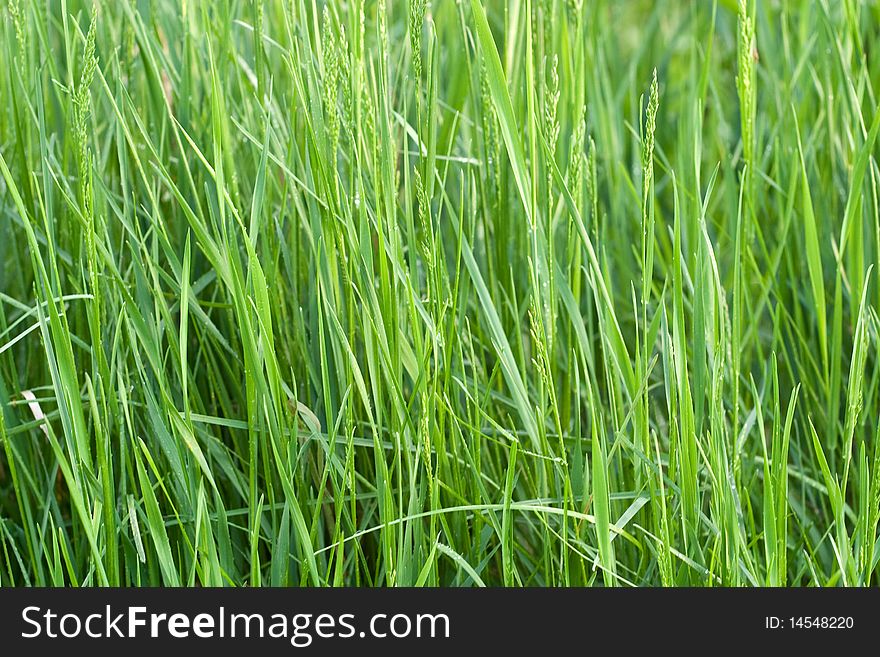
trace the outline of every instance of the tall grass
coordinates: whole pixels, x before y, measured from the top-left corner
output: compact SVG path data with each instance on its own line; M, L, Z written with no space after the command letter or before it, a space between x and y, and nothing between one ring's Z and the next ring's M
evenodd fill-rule
M880 360L878 356L880 173L875 157L880 119L880 5L866 0L562 1L301 0L113 2L6 0L0 29L0 585L344 585L389 586L877 585L880 554Z

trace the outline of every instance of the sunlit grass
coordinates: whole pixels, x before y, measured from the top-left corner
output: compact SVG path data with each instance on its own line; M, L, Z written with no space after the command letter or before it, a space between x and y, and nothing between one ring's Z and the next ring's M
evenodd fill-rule
M880 170L877 165L880 5L866 0L721 1L433 0L106 2L7 0L0 23L0 585L607 585L876 585L880 512L880 407L876 265L880 256Z

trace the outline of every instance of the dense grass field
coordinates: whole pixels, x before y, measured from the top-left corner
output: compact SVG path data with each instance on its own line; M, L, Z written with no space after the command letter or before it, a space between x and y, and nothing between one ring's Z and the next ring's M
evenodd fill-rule
M880 144L880 3L868 0L521 0L155 1L3 0L0 35L0 585L877 586L880 500L880 285Z

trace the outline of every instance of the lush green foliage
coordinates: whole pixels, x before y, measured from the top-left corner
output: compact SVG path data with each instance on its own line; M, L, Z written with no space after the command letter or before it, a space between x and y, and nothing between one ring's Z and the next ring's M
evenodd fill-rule
M880 490L880 360L878 356L880 173L877 163L880 4L866 0L591 1L587 0L331 1L304 0L105 2L6 0L0 34L0 584L337 585L877 585Z

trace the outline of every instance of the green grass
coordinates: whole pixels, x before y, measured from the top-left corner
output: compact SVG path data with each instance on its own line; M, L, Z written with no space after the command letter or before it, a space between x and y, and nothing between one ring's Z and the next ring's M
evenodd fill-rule
M106 2L5 0L0 28L0 585L860 586L880 584L880 376L877 266L880 262L880 98L880 4L867 0L720 1L443 0L319 2L315 0Z

